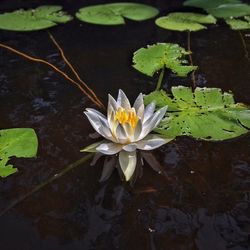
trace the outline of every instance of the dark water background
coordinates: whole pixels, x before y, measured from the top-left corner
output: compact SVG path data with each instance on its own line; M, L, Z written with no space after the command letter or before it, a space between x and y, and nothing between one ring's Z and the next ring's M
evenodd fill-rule
M250 231L250 136L246 135L239 138L219 143L198 141L183 136L154 152L171 180L166 179L145 165L143 177L137 181L132 189L121 182L116 171L106 183L98 183L102 167L102 162L91 168L87 162L24 201L0 218L0 250L110 250L115 249L130 250L187 250L191 249L208 250L243 250L250 249L249 237ZM23 127L33 127L39 136L39 148L38 157L34 159L13 159L12 162L20 169L18 173L6 179L0 179L0 210L4 209L13 200L83 156L78 150L92 142L88 135L93 131L83 114L84 108L93 106L82 93L59 75L43 65L27 61L0 48L0 128ZM50 29L50 30L82 77L106 104L108 92L116 97L118 88L123 89L132 101L140 92L148 93L154 89L157 78L148 78L131 67L132 53L141 47L158 42L173 42L187 48L187 33L168 31L155 27L153 19L139 23L130 21L124 26L109 27L98 26L82 23L76 19L68 23ZM194 63L200 67L196 75L198 86L219 87L226 91L232 90L237 101L250 104L250 63L244 56L245 52L238 32L230 30L222 21L206 30L191 34L191 42ZM19 32L0 31L0 41L34 56L46 59L68 72L67 68L50 40L46 31L40 31L27 33ZM1 0L0 5L1 12L47 4L60 4L72 15L81 7L91 4L111 1L75 1ZM191 10L182 8L182 1L137 1L155 6L160 9L160 16L173 11ZM191 78L178 78L170 73L164 80L164 88L169 90L171 86L180 84L190 86ZM250 32L242 32L250 52Z

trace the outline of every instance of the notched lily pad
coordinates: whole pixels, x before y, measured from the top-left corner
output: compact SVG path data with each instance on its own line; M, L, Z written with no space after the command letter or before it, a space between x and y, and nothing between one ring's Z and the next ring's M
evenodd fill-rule
M250 16L245 16L244 19L237 19L233 18L227 19L225 20L227 24L232 28L230 29L237 30L241 30L250 29Z
M207 27L202 24L214 24L216 23L216 19L211 15L206 15L194 13L187 13L178 12L174 13L170 13L168 16L158 18L155 22L159 27L170 30L183 31L198 31L206 28Z
M171 70L178 76L182 77L186 77L188 73L198 68L196 66L192 66L186 65L188 61L183 58L190 53L181 47L177 44L167 43L160 43L152 45L148 45L147 48L142 48L134 52L133 61L133 67L139 71L149 76L153 76L155 72L165 67Z
M18 157L23 157L28 158L36 156L38 147L38 140L36 134L34 130L30 128L15 128L9 129L0 130L0 177L6 177L16 172L18 170L8 163L9 159L13 156Z
M76 13L76 17L80 20L84 22L102 25L116 25L125 24L125 19L129 19L135 21L141 21L155 17L159 12L156 8L147 5L136 3L129 3L123 2L125 3L117 3L97 5L90 6L82 8Z
M18 10L11 12L0 14L0 29L10 30L15 31L28 31L39 30L49 28L55 26L60 23L65 23L71 20L73 18L62 11L62 6L56 6L50 5L52 6L41 6L35 9L27 10Z
M196 88L194 94L191 89L191 88L180 86L172 88L172 95L167 94L165 91L155 91L145 96L145 103L155 102L158 108L168 105L168 110L167 117L164 118L156 130L159 133L171 137L186 135L199 139L215 141L224 140L234 138L246 133L249 132L250 126L250 111L248 107L243 104L235 102L232 94L226 92L222 93L221 89L215 88Z

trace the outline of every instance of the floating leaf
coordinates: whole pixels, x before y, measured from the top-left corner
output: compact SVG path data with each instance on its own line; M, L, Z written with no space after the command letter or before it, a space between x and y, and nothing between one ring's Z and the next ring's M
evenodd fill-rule
M186 6L190 6L195 7L202 8L210 14L216 17L220 18L241 17L246 15L250 15L250 5L246 4L239 0L189 0L184 2L185 7Z
M216 8L210 9L207 10L207 12L216 17L221 18L240 17L247 15L250 15L250 5L246 4L223 4L225 5L221 5Z
M13 128L15 129L10 129L0 130L0 176L2 177L6 177L13 173L14 173L18 170L12 166L14 165L7 165L9 158L13 156L18 157L23 157L28 158L36 156L38 146L38 142L36 134L34 130L30 128Z
M165 67L173 71L177 75L182 77L186 77L188 73L198 68L195 66L190 66L184 65L188 62L182 58L185 56L185 55L191 54L177 44L167 43L160 43L152 45L148 45L147 48L142 48L134 52L133 61L134 65L132 66L139 71L149 76L153 76L155 72Z
M188 0L183 3L185 5L183 6L188 6L206 9L216 8L221 5L228 4L239 4L243 3L239 0Z
M215 88L196 88L194 94L191 89L191 88L180 86L172 88L172 97L162 90L153 92L145 96L145 103L155 102L158 108L168 105L168 110L167 117L165 117L156 130L159 133L165 135L170 138L183 135L191 136L195 138L206 140L223 140L237 137L248 132L250 127L250 110L245 105L235 102L232 94L226 92L222 93L221 89Z
M213 16L193 13L185 13L177 12L175 13L171 13L167 16L156 19L155 23L160 27L165 29L181 31L196 31L204 29L207 27L201 24L212 24L216 23L216 19Z
M156 8L147 5L136 3L129 3L123 2L125 3L116 3L97 5L90 6L82 8L76 13L76 17L80 20L89 23L104 25L116 25L125 24L125 18L135 21L140 21L152 18L156 16L160 12Z
M231 29L235 30L239 30L250 29L250 18L249 16L247 17L248 16L244 17L246 21L239 19L233 19L235 18L227 19L225 20L228 25L230 25Z
M61 11L63 7L59 6L54 6L41 6L35 9L27 10L15 10L17 11L1 14L0 15L0 29L10 30L15 31L28 31L45 29L51 27L55 26L60 23L65 23L71 20L73 18Z

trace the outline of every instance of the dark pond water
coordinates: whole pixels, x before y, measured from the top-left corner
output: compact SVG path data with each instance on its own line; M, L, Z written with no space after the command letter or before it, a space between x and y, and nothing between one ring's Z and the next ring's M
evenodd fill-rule
M98 183L103 162L93 167L87 163L75 169L22 202L0 218L0 250L105 250L109 249L174 250L187 250L191 249L208 250L243 250L250 249L249 237L250 231L250 137L247 135L240 138L218 143L198 141L183 137L155 151L155 155L170 178L158 174L145 165L143 177L131 188L120 181L116 171L106 183ZM2 210L14 200L83 156L78 150L92 142L88 135L93 131L83 114L84 108L93 106L81 92L59 75L43 65L27 61L1 48L0 53L0 128L23 127L33 127L39 136L39 150L38 157L34 159L12 159L19 170L17 174L0 181L0 209ZM49 29L83 78L106 104L108 92L116 96L119 88L123 89L132 101L140 92L148 93L154 89L157 78L146 77L131 67L131 57L133 52L141 47L158 42L175 42L187 48L187 34L162 30L156 27L153 20L138 23L128 22L126 26L110 27L103 27L85 24L75 20L67 24ZM232 90L237 101L250 104L250 63L244 56L245 52L238 32L232 31L222 22L206 30L191 34L191 42L194 63L200 66L196 75L198 86L219 87L226 91ZM34 56L43 58L55 64L61 69L68 72L67 68L50 40L46 31L23 33L0 31L0 41ZM23 7L35 7L42 4L61 4L73 15L79 7L104 1L73 1L1 0L0 5L1 12ZM172 11L187 10L182 8L182 1L145 0L142 2L158 7L162 15ZM171 86L180 84L190 86L191 78L180 79L169 73L165 80L164 88L169 90ZM242 32L250 52L250 38L247 32Z

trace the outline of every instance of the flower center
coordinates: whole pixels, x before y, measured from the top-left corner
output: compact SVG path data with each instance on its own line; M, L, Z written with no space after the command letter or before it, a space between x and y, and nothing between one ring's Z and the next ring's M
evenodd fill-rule
M125 108L119 107L115 114L115 116L114 121L118 121L120 124L125 125L123 124L127 123L134 129L136 126L138 122L138 116L137 116L134 108L127 110L123 109Z

